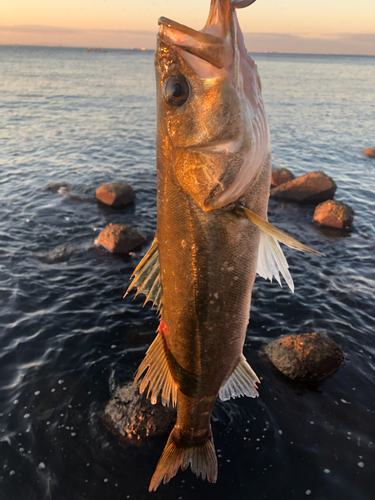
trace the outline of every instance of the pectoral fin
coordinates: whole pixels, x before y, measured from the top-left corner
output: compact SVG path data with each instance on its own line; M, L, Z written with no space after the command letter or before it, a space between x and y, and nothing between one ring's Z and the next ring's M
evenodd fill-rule
M253 397L257 397L258 393L256 384L260 382L257 376L246 360L244 356L242 355L241 359L226 383L219 391L219 396L221 400L225 401L231 398L235 398L244 396Z
M242 216L248 219L260 228L264 232L275 239L296 250L309 252L316 255L320 255L325 256L324 254L308 246L303 244L289 235L277 228L267 221L263 219L253 212L245 207L240 207L242 208L237 209L237 213Z
M151 246L134 271L132 275L132 282L125 293L124 298L135 286L137 289L135 296L141 293L146 295L145 305L147 301L152 301L153 305L157 305L158 313L161 309L162 303L161 299L162 291L160 273L159 254L157 240L155 237Z
M257 267L257 272L262 278L272 281L273 275L281 286L280 272L284 278L293 294L294 291L294 284L288 269L288 264L278 242L279 241L294 249L301 251L306 251L318 255L324 255L293 238L263 219L253 212L245 207L242 207L237 210L238 214L248 219L261 229Z
M260 240L258 253L257 272L263 279L268 279L272 282L273 276L282 287L279 272L281 273L293 294L294 292L294 284L288 268L289 266L277 240L268 234L262 231L260 236Z

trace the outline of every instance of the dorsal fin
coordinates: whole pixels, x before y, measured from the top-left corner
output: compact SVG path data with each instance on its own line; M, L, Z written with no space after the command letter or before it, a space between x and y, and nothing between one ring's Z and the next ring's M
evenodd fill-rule
M157 240L155 237L150 248L135 269L132 275L132 281L125 294L124 297L135 287L137 288L136 296L141 293L146 295L145 305L147 301L152 301L157 307L158 312L161 312L162 300L162 290L160 274L159 254Z

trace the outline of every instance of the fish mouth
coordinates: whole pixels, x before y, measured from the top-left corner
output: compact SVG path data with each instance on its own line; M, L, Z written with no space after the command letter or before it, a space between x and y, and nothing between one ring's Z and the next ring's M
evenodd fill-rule
M214 35L195 30L179 23L161 16L158 21L160 28L159 35L164 41L173 45L184 51L200 58L206 61L215 67L221 70L225 65L225 47L223 39Z
M235 7L241 7L251 3L256 0L243 0L239 2L235 0L211 0L210 10L207 21L203 29L198 31L164 17L159 18L158 23L160 27L159 36L167 43L174 45L178 51L200 76L199 63L186 54L190 54L200 59L209 63L217 69L221 70L228 64L228 60L233 59L233 52L235 44L236 31L235 26L236 20L234 11ZM232 53L228 59L228 51ZM185 52L182 55L180 51Z
M159 22L160 27L159 32L159 36L167 45L171 45L174 49L181 57L193 70L201 79L210 79L219 76L225 69L227 62L227 49L224 39L208 33L204 33L192 29L173 21L160 17Z
M238 23L235 10L251 5L256 0L211 0L209 15L203 29L199 31L164 17L160 17L158 21L159 27L159 37L166 43L172 45L183 58L201 78L211 78L219 75L224 68L229 71L234 67L234 75L235 81L239 80L239 62L237 38ZM212 67L208 67L204 63L209 63Z
M192 47L193 41L202 45L202 49L216 45L221 57L212 60L212 64L219 68L223 67L224 63L223 59L225 55L224 45L224 41L229 33L235 34L235 22L234 9L244 8L255 2L255 0L211 0L210 10L207 21L203 29L199 31L191 28L162 16L159 18L158 23L161 28L160 36L170 43L173 43L169 36L169 30L184 35L182 38L175 37L175 44L196 55L206 60L208 56L201 50L197 55L196 49ZM163 27L167 28L165 32Z

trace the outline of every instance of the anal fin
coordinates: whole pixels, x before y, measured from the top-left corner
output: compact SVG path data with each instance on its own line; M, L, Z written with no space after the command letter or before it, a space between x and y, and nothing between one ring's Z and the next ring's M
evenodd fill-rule
M258 397L258 393L256 384L261 382L260 381L257 376L246 360L244 356L242 355L240 360L229 379L219 392L219 396L221 400L225 401L231 398L235 398L244 396L253 397Z
M164 406L171 406L175 407L177 404L177 385L173 379L169 367L163 337L159 329L156 337L146 353L145 357L138 369L135 376L135 382L137 382L144 372L147 371L140 385L140 393L142 394L148 386L146 397L151 399L151 404L156 404L159 395L161 392L161 401Z

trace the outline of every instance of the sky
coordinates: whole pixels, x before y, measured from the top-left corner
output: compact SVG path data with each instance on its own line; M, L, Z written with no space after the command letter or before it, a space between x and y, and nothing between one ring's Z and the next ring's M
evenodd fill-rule
M209 8L210 0L37 0L2 0L0 4L0 46L9 44L115 48L141 48L154 49L158 17L164 16L199 30L204 26ZM253 5L237 12L248 50L254 52L329 53L375 55L375 0L257 0Z

